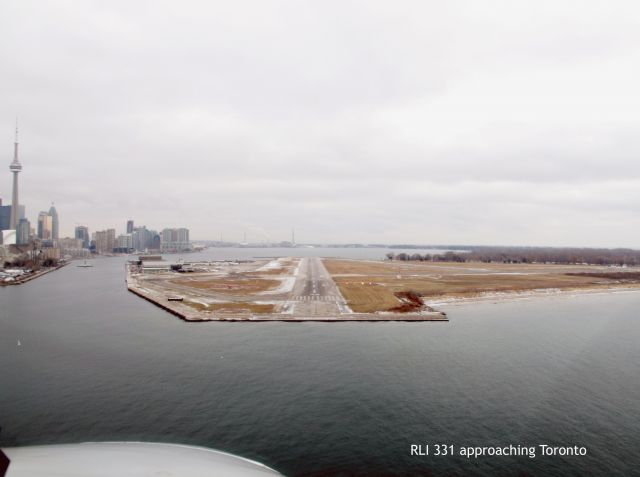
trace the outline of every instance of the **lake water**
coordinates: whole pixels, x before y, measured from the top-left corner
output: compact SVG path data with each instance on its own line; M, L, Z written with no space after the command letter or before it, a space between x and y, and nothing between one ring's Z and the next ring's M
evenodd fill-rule
M123 258L95 259L93 268L83 269L72 265L21 286L0 288L0 446L90 441L137 440L183 443L215 448L258 460L288 475L640 475L640 293L545 297L513 302L472 304L448 307L450 323L186 323L125 291ZM587 456L486 457L410 456L410 444L445 444L458 446L554 445L587 447ZM199 258L232 258L302 254L380 259L387 250L365 249L211 249Z

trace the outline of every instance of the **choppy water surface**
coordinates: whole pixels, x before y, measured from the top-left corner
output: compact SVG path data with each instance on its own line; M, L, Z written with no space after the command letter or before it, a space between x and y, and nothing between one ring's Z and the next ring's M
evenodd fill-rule
M638 293L542 298L516 302L472 304L448 308L450 323L185 323L125 291L122 258L95 260L95 268L84 269L70 266L24 285L0 289L0 442L2 446L105 440L138 440L188 443L228 451L260 461L288 475L510 475L514 474L593 475L630 475L640 473L640 330ZM466 445L580 445L589 449L586 457L489 457L473 460L458 457L410 456L410 444ZM205 257L232 258L286 254L293 250L236 250L211 250ZM321 249L298 252L345 256L340 251ZM381 258L385 251L369 251L359 258Z

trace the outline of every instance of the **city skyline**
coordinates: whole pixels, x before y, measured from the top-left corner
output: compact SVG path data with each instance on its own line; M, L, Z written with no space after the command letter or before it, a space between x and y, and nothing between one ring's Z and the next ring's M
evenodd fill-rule
M20 200L33 224L38 211L54 202L61 215L60 236L72 237L77 223L96 230L114 227L121 233L130 217L154 229L184 226L191 230L192 240L218 240L288 241L292 226L300 243L397 243L617 247L638 248L640 221L640 145L634 131L640 126L640 100L634 80L640 69L640 56L633 47L640 37L633 21L640 8L631 2L573 4L569 2L497 2L491 10L470 2L435 3L407 2L397 11L385 3L305 5L291 2L249 2L213 6L195 1L183 5L157 4L151 13L141 5L73 1L60 5L10 1L0 7L0 25L8 39L0 48L0 62L6 87L0 93L4 113L0 123L5 172L0 175L0 196L7 205L11 196L10 153L15 115L21 118ZM340 5L341 21L333 15Z

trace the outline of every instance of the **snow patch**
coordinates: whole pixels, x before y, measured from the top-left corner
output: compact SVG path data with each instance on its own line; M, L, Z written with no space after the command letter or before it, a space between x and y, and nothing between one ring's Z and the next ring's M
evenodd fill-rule
M278 294L292 291L295 283L296 279L295 277L286 277L281 279L280 285L276 288L272 290L264 291L257 294L259 295L263 295Z
M256 271L266 271L275 269L282 268L282 265L281 258L277 258L279 259L272 260L264 265L258 268Z

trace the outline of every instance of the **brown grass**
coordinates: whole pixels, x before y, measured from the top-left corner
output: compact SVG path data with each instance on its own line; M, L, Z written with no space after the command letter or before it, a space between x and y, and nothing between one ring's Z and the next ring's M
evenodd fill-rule
M179 285L197 289L224 293L231 295L242 295L251 294L274 289L280 285L280 281L276 280L253 278L240 277L236 278L192 279L181 278L170 280L170 282Z
M383 263L354 260L324 259L323 263L328 272L333 275L339 275L343 274L350 275L368 275L379 274L394 273L394 268L392 267L392 263L387 262Z
M425 297L453 296L457 297L472 296L489 292L514 292L550 288L566 289L593 288L616 284L617 280L621 280L620 273L611 274L599 273L601 268L592 266L568 266L537 264L499 264L432 262L373 262L350 260L325 260L324 264L333 277L350 307L357 312L387 311L400 305L394 294L413 291ZM630 274L623 277L630 279L634 275Z
M399 305L401 303L391 290L380 286L363 286L358 282L351 282L343 283L337 282L343 296L347 301L350 307L354 312L365 313L387 310Z
M249 312L258 314L273 313L276 305L270 304L260 304L243 302L213 303L206 306L201 303L187 301L183 301L184 304L196 309L199 311L222 312Z

